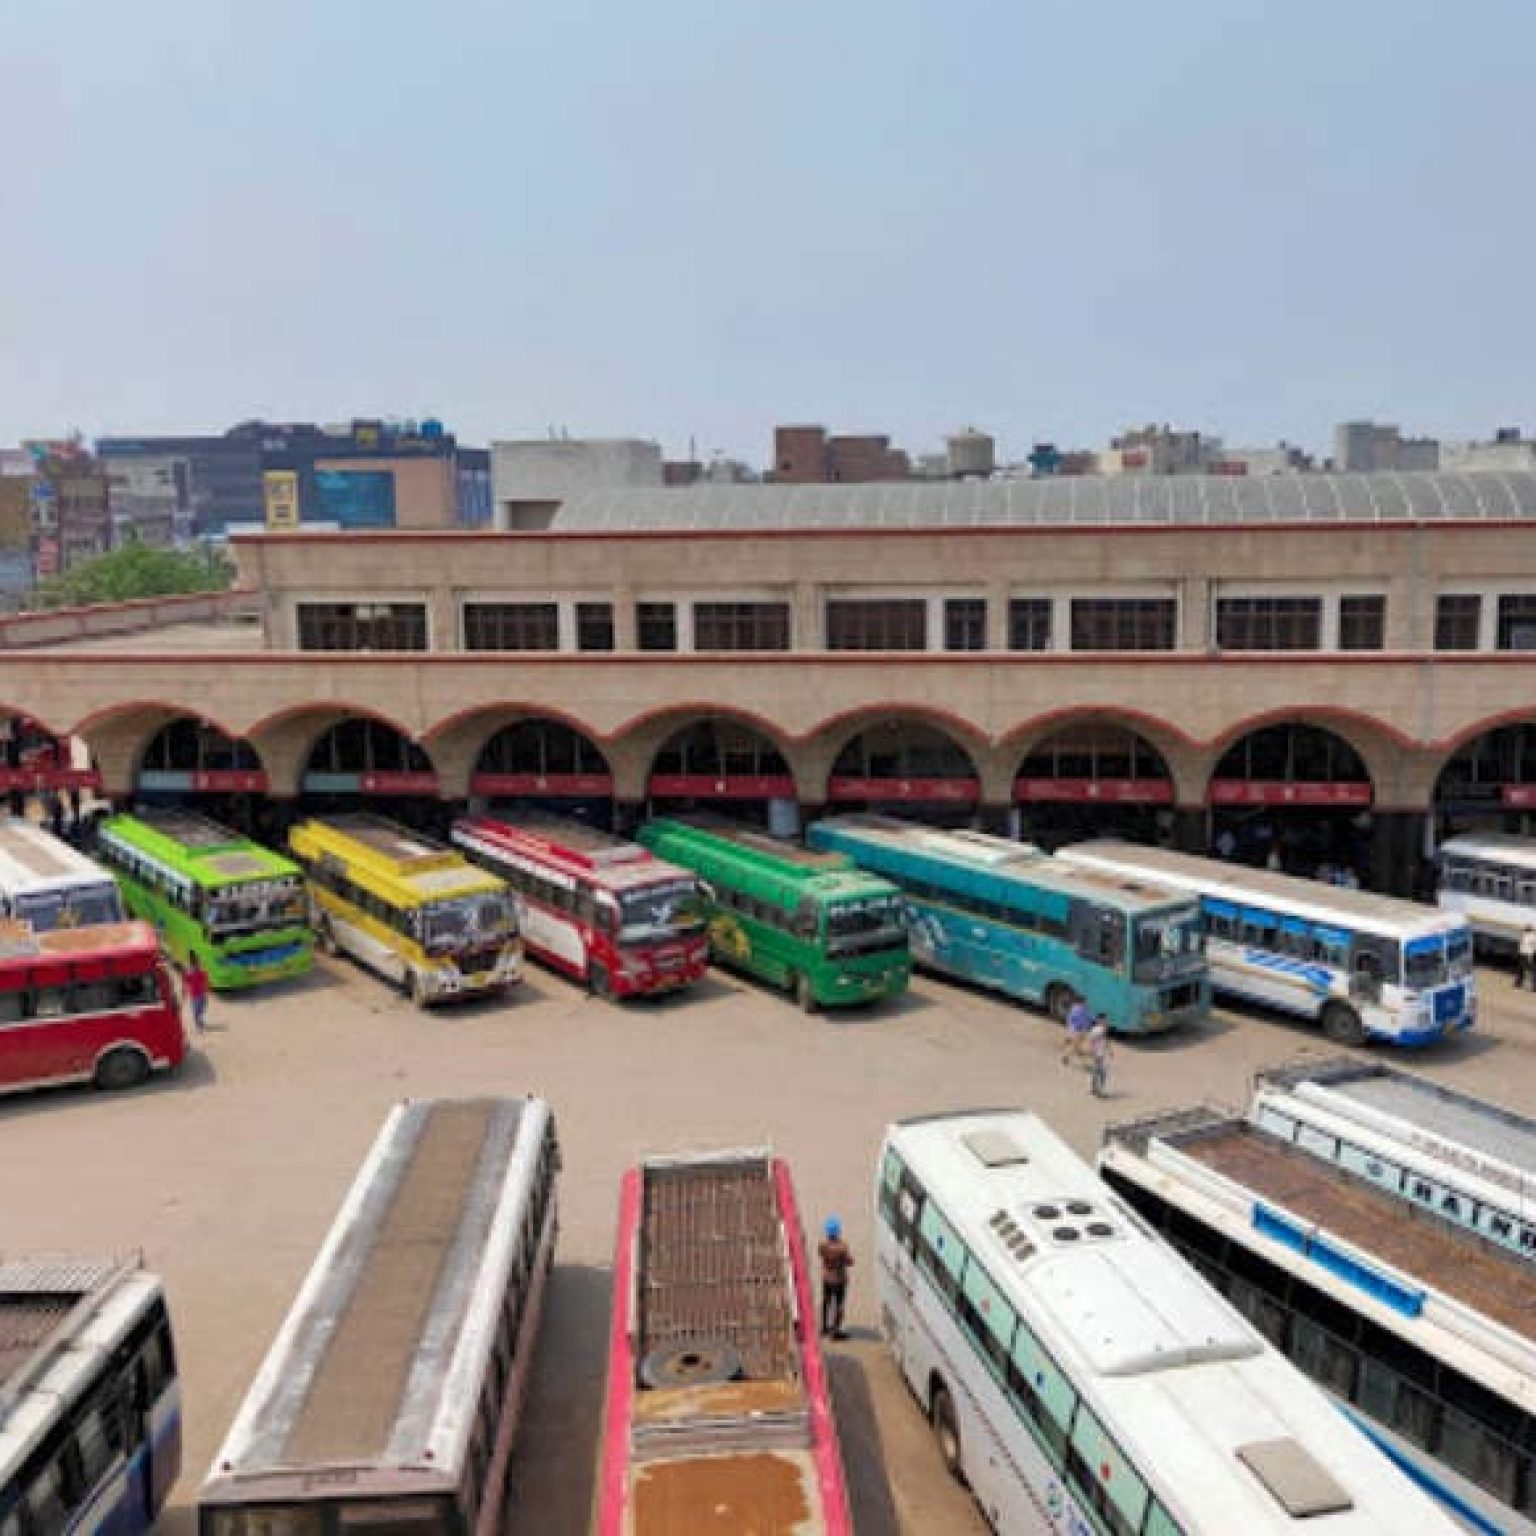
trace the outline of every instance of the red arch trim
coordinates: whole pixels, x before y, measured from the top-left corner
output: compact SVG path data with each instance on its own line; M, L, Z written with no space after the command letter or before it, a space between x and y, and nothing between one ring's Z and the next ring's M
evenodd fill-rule
M480 717L488 717L496 722L487 740L502 728L533 720L549 720L563 725L595 744L604 738L588 723L559 709L511 703L474 706L458 711L431 726L420 739L424 743L435 740L453 728Z
M1536 702L1524 708L1505 711L1485 718L1459 732L1433 743L1431 749L1452 756L1479 737L1506 726L1522 724L1536 725Z
M259 733L290 720L311 716L323 722L315 733L316 740L321 730L350 717L368 718L389 727L408 740L418 742L416 735L399 721L371 708L345 702L314 701L299 705L291 706L268 715L253 723L244 734L249 742Z
M990 741L986 733L955 712L931 706L906 704L882 703L845 710L824 719L807 731L788 739L802 743L830 734L851 723L863 722L872 725L893 721L906 721L925 724L956 740L956 745L987 746Z
M750 726L781 751L799 738L784 732L763 716L733 706L714 703L691 702L651 709L633 717L611 732L594 736L595 741L611 744L647 725L675 720L674 731L709 718L725 718Z
M1122 726L1143 737L1153 748L1158 744L1147 732L1163 733L1192 748L1200 747L1199 741L1177 725L1144 711L1118 706L1068 706L1041 714L1011 728L998 739L998 745L1007 746L1037 731L1044 731L1042 742L1077 723L1099 723Z
M1419 743L1396 727L1363 712L1330 706L1306 707L1292 706L1269 711L1243 719L1203 744L1212 750L1223 751L1245 736L1270 725L1291 724L1310 726L1328 730L1335 724L1352 725L1385 738L1404 750L1419 750ZM1349 742L1339 731L1332 732Z
M148 711L163 712L167 717L157 729L175 719L186 718L205 723L221 731L230 739L239 740L241 734L230 729L217 719L189 708L183 703L177 704L155 699L136 699L103 707L94 711L70 728L66 734L83 735L88 730L116 717L129 715L136 711Z

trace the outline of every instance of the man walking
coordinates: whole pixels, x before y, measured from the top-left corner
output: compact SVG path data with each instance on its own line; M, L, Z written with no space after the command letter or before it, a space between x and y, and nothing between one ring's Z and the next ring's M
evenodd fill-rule
M1090 1092L1094 1097L1107 1097L1107 1078L1111 1049L1108 1022L1105 1014L1099 1014L1087 1035L1087 1047L1090 1059Z
M1066 1039L1060 1061L1065 1066L1069 1061L1080 1059L1094 1021L1092 1012L1088 1008L1083 998L1078 996L1067 1014L1066 1027Z
M822 1275L821 1334L839 1340L846 1337L843 1329L849 1270L853 1267L854 1260L850 1247L843 1238L841 1223L835 1216L825 1222L824 1237L818 1247Z
M196 1031L200 1034L205 1033L209 986L209 978L194 951L189 958L185 973L187 995L191 1005Z
M1515 988L1528 987L1536 991L1536 925L1527 925L1521 934L1517 951L1517 966Z

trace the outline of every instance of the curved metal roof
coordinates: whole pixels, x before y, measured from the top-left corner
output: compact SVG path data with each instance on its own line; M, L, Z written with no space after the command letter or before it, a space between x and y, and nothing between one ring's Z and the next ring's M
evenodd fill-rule
M1189 525L1301 521L1352 522L1536 519L1536 472L1415 473L1309 474L1266 477L1083 477L955 482L935 481L797 485L761 484L606 489L578 492L561 504L550 527L559 532L647 530L958 527L1042 525Z

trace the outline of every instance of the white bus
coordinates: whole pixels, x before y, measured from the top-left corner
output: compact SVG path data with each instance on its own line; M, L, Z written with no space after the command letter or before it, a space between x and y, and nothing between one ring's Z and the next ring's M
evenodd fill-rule
M61 927L120 923L127 918L118 887L109 873L83 853L23 818L0 818L0 916L26 922L38 933Z
M1440 847L1437 899L1441 907L1468 920L1478 940L1489 948L1513 953L1523 929L1536 923L1536 839L1510 834L1465 834L1447 839Z
M1464 918L1413 902L1144 845L1106 840L1071 845L1058 851L1059 860L1199 895L1214 990L1317 1021L1328 1038L1343 1045L1375 1039L1402 1045L1421 1045L1472 1026L1477 1016L1471 934Z
M174 1350L162 1284L135 1259L18 1258L0 1259L0 1536L59 1536L66 1532L140 1536L151 1529L180 1471L181 1408Z
M556 1238L558 1146L549 1106L532 1098L408 1102L391 1111L210 1469L199 1502L199 1536L487 1536L502 1529L507 1472Z
M877 1178L876 1258L882 1325L953 1474L966 1480L993 1529L1005 1533L1046 1531L1074 1536L1156 1536L1280 1532L1344 1532L1449 1533L1455 1527L1363 1436L1343 1432L1324 1395L1270 1347L1254 1327L1205 1286L1036 1116L1017 1109L947 1113L901 1121L887 1131Z
M1345 1058L1288 1065L1257 1073L1249 1117L1257 1126L1299 1143L1320 1156L1530 1262L1536 1262L1536 1120L1425 1079L1375 1063Z
M1391 1189L1363 1143L1344 1134L1331 1146L1318 1128L1297 1123L1287 1133L1273 1114L1265 1125L1215 1109L1195 1108L1109 1129L1098 1165L1105 1180L1175 1245L1268 1339L1321 1385L1341 1410L1464 1526L1481 1532L1533 1536L1536 1520L1536 1269Z

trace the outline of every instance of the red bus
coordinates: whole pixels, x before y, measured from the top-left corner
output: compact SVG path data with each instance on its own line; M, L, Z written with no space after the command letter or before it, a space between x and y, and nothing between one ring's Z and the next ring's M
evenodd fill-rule
M187 1045L177 990L153 929L143 922L130 922L78 928L59 928L35 936L26 925L7 924L0 933L0 1094L53 1084L87 1082L106 1089L129 1088L145 1081L154 1070L175 1070L185 1058Z
M512 885L522 904L522 931L527 952L547 965L586 984L599 996L623 997L678 989L701 979L707 967L708 943L696 876L658 858L639 845L575 822L540 818L511 822L490 818L473 818L456 822L451 837L471 858Z
M604 1437L598 1476L596 1536L689 1536L702 1531L750 1531L776 1536L852 1536L853 1527L811 1290L807 1252L787 1165L764 1151L737 1152L648 1160L622 1179Z

